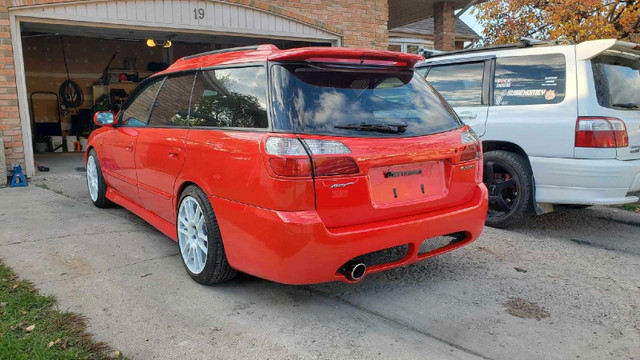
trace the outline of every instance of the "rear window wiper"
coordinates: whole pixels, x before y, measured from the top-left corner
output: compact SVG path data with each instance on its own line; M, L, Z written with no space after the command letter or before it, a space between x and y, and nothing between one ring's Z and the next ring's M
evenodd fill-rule
M387 133L397 134L404 133L408 125L404 123L366 123L359 123L340 125L335 125L334 128L343 129L349 129L361 131L369 131Z
M615 107L619 107L629 109L640 109L640 105L639 104L629 103L622 103L618 104L614 104L611 106Z

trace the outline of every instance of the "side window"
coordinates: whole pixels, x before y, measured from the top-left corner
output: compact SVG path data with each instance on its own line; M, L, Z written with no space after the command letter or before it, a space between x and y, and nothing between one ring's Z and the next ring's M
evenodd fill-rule
M194 74L192 74L167 78L162 85L154 104L149 121L149 126L188 126L189 102L194 79Z
M482 101L484 70L485 65L484 62L471 63L437 66L432 67L426 74L426 80L453 106L467 106L482 105Z
M557 54L539 55L500 58L496 60L494 87L494 105L520 105L553 104L562 102L565 96L566 68L564 55Z
M159 79L154 82L147 84L147 86L135 95L136 96L123 112L123 114L119 123L122 126L126 126L139 127L147 125L151 109L159 89L162 85L163 79Z
M255 67L218 69L199 72L195 81L190 111L191 122L193 126L228 127L255 128L268 128L268 122L266 104L266 72L264 67L260 66Z

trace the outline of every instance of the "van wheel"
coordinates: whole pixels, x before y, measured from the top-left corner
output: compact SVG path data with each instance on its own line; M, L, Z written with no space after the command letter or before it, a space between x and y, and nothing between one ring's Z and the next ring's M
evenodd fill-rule
M533 211L533 191L531 170L526 160L521 155L506 151L497 150L484 153L484 181L489 191L489 208L486 223L489 227L504 228L523 222Z
M112 204L106 197L106 191L107 187L103 176L97 155L95 150L91 149L87 157L86 170L87 184L90 197L91 200L94 205L99 208L105 208L111 206Z
M183 263L188 274L198 283L208 285L229 280L236 276L237 272L230 267L226 256L217 221L212 207L205 193L198 186L190 185L181 194L176 224L178 242Z

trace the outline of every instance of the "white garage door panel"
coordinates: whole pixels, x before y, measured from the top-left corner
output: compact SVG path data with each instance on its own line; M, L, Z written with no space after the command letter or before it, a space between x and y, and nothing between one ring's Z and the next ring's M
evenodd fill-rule
M236 33L244 35L261 35L315 39L338 40L338 35L304 23L257 9L212 0L208 1L188 0L127 0L121 1L92 2L52 5L17 9L11 12L19 17L31 17L119 25L142 26L170 28L190 30L205 30L226 33Z

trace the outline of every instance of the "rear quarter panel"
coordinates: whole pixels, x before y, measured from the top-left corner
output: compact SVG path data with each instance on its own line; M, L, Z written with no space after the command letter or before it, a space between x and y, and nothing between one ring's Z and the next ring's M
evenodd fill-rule
M266 132L261 132L203 129L194 128L189 131L186 141L186 157L184 166L176 184L176 197L185 182L193 182L204 190L208 195L248 205L274 210L291 211L310 210L315 208L314 197L313 180L286 180L273 177L267 171L262 154L263 140L270 135Z

